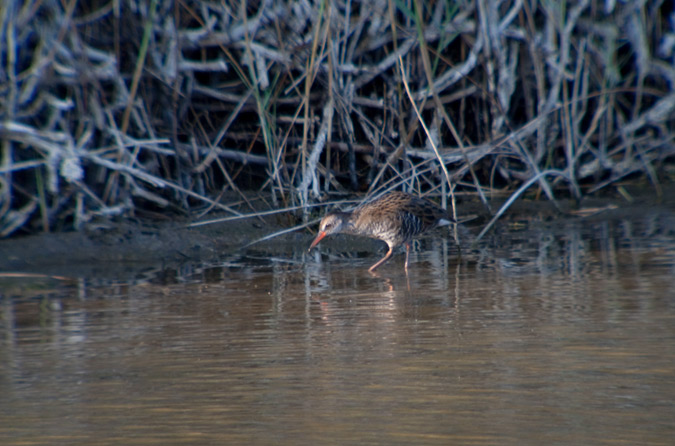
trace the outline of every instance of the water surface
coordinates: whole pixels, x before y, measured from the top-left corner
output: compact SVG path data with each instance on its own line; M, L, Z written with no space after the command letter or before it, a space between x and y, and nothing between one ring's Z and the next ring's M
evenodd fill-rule
M502 226L490 238L458 258L455 246L439 232L421 241L411 256L410 274L405 277L402 253L372 275L366 269L383 253L340 251L340 240L308 255L302 245L274 257L259 249L214 265L187 265L181 270L141 271L116 283L89 278L4 280L0 303L0 444L255 444L259 445L428 444L582 444L671 445L675 435L675 217L667 210L628 218L547 224L533 220Z

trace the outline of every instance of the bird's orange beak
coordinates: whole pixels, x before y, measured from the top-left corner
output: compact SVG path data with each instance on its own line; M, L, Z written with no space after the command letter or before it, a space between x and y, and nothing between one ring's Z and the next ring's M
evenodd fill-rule
M311 244L308 250L309 251L313 248L327 235L325 231L320 231L317 235L316 237Z

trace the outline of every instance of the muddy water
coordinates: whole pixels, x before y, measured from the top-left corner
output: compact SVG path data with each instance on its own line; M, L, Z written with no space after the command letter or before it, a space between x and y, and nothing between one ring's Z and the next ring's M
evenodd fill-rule
M458 259L455 247L437 234L420 242L411 258L410 275L404 275L401 253L374 276L366 271L382 252L340 252L340 240L308 256L300 245L281 256L253 250L215 265L187 265L181 270L138 271L134 277L110 284L91 277L63 280L23 279L20 286L6 278L0 302L0 443L89 445L178 444L335 445L352 444L612 444L671 445L675 434L675 218L671 212L655 212L630 218L546 224L530 220L503 226L488 239Z

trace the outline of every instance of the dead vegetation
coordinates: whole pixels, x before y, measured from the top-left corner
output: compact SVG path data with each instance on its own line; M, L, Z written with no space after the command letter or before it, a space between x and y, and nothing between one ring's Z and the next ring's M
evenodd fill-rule
M358 191L370 195L394 188L452 198L455 190L477 194L487 203L492 192L517 198L528 187L552 199L561 194L577 197L604 189L629 176L645 176L659 193L664 163L674 160L675 89L675 17L666 2L580 0L573 2L507 0L427 1L263 1L258 2L125 0L119 1L4 1L0 7L0 235L79 227L96 217L129 216L142 211L181 212L221 210L238 216L247 209L221 199L253 188L275 208L299 208L306 221L313 204Z

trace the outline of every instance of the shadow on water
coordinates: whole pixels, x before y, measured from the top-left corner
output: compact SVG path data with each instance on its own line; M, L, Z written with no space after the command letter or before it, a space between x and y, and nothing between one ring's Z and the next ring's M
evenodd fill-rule
M292 246L287 256L254 249L211 265L186 265L179 269L135 271L130 279L114 283L88 278L54 281L38 279L15 285L5 278L1 299L0 441L21 444L321 444L671 444L675 429L675 214L656 210L650 214L612 220L545 222L536 219L508 222L475 248L463 246L461 259L453 242L436 234L420 241L411 257L410 275L404 275L402 253L373 275L366 271L377 255L366 248L345 251L341 238L307 255L305 246Z

